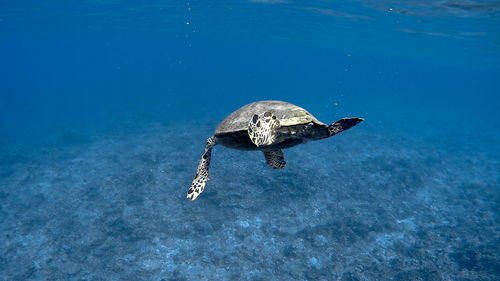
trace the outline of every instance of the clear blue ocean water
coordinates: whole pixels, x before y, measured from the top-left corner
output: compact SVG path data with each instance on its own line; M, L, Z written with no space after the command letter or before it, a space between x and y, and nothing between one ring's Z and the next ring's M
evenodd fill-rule
M127 0L45 1L0 1L0 280L499 280L500 272L500 2L488 0L396 1L263 0L209 1L133 1ZM287 166L279 171L267 166L262 153L232 150L219 145L214 148L207 189L193 202L185 198L207 139L224 117L244 105L259 100L283 100L303 107L327 124L346 116L366 118L360 125L331 138L301 145L284 151Z

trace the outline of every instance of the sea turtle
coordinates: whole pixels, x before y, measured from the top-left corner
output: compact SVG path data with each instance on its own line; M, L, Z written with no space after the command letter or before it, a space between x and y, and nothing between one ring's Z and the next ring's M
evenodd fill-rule
M213 135L207 139L205 149L200 161L193 181L187 193L187 198L194 201L203 191L209 178L208 174L212 148L219 143L226 147L241 150L262 150L265 157L267 165L275 169L281 169L286 165L282 149L289 148L313 140L317 140L330 137L354 126L361 122L363 118L343 118L329 125L320 122L311 114L302 108L292 104L281 101L258 101L244 106L227 116L218 126Z

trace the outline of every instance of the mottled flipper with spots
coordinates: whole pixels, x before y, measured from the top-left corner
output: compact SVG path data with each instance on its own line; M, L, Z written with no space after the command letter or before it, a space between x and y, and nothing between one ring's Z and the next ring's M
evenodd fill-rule
M252 142L258 147L264 145L271 145L274 141L277 135L275 129L279 127L280 123L276 116L270 112L266 112L259 115L255 114L250 121L248 127L248 134Z
M281 169L285 167L286 163L284 159L283 151L281 150L274 150L270 151L265 151L263 152L265 156L267 165L275 169Z
M364 120L363 118L343 118L328 126L328 137L335 135L352 127L356 125Z
M217 144L216 140L214 136L211 137L206 140L206 146L203 154L199 163L197 170L196 175L187 193L187 197L191 200L195 200L203 191L207 182L209 179L209 174L208 176L212 148Z

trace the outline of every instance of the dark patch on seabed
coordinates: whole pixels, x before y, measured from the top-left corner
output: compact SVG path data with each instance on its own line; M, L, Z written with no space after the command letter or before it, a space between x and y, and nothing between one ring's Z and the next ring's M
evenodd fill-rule
M214 149L211 170L211 179L204 193L194 203L185 198L206 138L213 128L193 124L171 125L151 124L145 128L122 133L91 135L79 131L60 136L58 144L31 152L23 152L22 146L2 155L0 170L0 280L336 280L497 280L500 275L499 208L499 161L479 149L443 142L438 144L408 137L381 135L363 125L328 140L310 143L284 151L288 166L280 172L267 167L262 153L229 150L219 146Z

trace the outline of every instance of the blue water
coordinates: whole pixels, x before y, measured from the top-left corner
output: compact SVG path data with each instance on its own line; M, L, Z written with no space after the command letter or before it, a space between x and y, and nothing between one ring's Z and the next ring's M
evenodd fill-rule
M500 96L500 3L488 0L422 1L299 1L293 0L209 1L31 1L0 1L0 280L497 280L500 275ZM221 120L248 102L280 99L303 107L327 124L346 116L365 117L364 123L329 139L305 144L284 151L287 166L280 171L267 167L262 153L238 151L216 146L213 151L209 182L204 192L193 203L185 198L207 139Z

